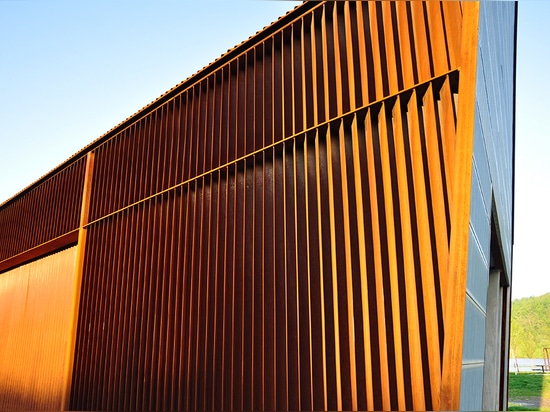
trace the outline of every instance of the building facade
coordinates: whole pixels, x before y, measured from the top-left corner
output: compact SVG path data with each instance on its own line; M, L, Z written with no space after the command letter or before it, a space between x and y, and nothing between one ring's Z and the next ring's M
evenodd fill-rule
M512 2L326 2L306 2L154 101L0 206L0 409L297 410L407 410L498 409L506 406L508 333L513 229L513 183L516 5Z

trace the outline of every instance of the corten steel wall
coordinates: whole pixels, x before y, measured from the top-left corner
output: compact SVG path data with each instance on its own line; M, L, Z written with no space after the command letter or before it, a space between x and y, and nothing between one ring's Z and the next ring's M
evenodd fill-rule
M0 221L0 271L21 261L43 254L48 244L71 233L75 233L79 226L80 212L84 179L85 159L81 158L72 162L63 168L35 183L26 190L8 201L1 206ZM54 244L53 248L60 246Z
M96 157L75 364L71 408L114 409L273 409L438 408L443 338L442 290L449 243L452 153L455 127L460 4L386 3L329 3L318 5L260 41L252 43L207 76L190 84L170 100L130 125L95 150Z
M472 156L476 58L478 5L472 2L307 2L180 85L60 166L64 172L74 161L81 162L80 204L74 206L78 243L76 285L82 277L77 329L70 391L69 409L457 409L459 401ZM89 153L86 172L82 155Z
M65 408L68 383L70 379L69 359L74 350L74 343L71 338L75 315L74 307L75 291L75 246L59 253L59 250L75 244L78 238L84 181L85 161L78 159L45 177L1 206L0 214L0 410L55 410Z
M67 367L67 354L70 349L68 339L71 319L76 247L67 249L13 269L0 275L0 373L0 410L60 410L62 406Z

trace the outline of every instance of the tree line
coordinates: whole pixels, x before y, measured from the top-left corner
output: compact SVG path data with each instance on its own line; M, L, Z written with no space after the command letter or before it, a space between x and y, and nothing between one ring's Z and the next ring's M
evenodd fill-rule
M518 299L512 301L511 316L510 345L510 356L520 358L543 358L543 348L550 347L550 293L541 296Z

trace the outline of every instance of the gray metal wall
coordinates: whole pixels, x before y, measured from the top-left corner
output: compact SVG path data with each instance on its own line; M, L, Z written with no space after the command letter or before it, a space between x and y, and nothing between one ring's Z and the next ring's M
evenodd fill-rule
M503 248L504 272L509 283L511 270L513 185L513 131L515 23L515 2L481 2L477 80L475 125L470 224L468 276L467 283L461 393L461 410L482 410L487 301L490 260L491 232L491 212L495 214L498 228L497 233Z

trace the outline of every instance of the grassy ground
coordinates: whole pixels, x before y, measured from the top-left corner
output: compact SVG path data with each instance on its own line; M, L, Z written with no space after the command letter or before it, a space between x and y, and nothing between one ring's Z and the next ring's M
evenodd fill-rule
M521 411L530 410L550 410L548 406L550 403L550 374L519 373L521 374L509 374L509 410Z

